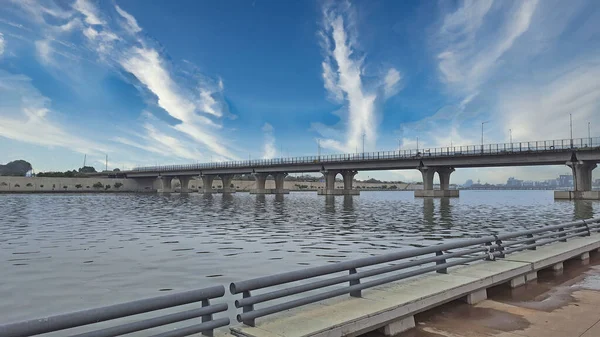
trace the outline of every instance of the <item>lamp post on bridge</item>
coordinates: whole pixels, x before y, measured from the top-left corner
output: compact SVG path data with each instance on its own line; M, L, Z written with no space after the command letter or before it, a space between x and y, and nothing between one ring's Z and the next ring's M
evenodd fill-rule
M362 134L362 156L363 160L365 156L365 138L366 134L364 131Z
M570 112L569 116L570 120L570 145L572 149L573 147L573 132L572 119L572 115Z
M591 136L590 127L591 122L588 121L588 132L589 144L590 148L592 145L592 140Z
M490 121L485 121L481 123L481 153L485 152L484 151L484 124L490 123L488 122Z
M318 154L318 161L320 161L321 152L320 139L321 138L317 138Z

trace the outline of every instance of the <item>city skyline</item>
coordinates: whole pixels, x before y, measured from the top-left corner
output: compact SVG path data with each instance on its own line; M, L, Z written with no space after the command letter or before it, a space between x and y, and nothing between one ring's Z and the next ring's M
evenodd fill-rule
M103 169L108 154L109 168L291 156L378 151L569 138L571 127L575 137L599 136L595 131L600 122L600 44L599 39L600 4L593 1L538 1L390 2L319 1L294 3L267 1L195 2L137 1L3 1L0 23L0 163L24 158L40 171L80 168L85 154L90 164ZM546 179L571 172L565 167L459 169L452 177L453 184L472 177L493 183L505 182L511 176ZM360 172L358 179L420 181L419 171Z

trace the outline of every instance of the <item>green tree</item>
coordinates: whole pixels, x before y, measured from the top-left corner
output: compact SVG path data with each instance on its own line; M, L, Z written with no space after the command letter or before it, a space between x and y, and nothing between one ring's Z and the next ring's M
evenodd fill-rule
M94 183L92 186L92 187L98 189L98 188L102 188L105 186L100 182L96 182L98 183Z

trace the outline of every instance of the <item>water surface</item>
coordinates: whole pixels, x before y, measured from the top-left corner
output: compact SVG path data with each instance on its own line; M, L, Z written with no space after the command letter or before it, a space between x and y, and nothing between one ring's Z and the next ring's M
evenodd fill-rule
M294 192L286 196L237 194L223 195L74 194L0 195L0 323L41 316L219 284L291 270L438 243L444 241L529 228L549 222L591 217L600 213L600 202L582 201L554 201L552 191L462 191L459 199L432 199L414 198L412 192L361 192L360 196L319 197L313 192Z

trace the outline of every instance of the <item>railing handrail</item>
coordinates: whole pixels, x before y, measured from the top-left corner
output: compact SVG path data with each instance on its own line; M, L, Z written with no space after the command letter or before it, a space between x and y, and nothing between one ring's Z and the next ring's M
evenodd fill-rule
M445 272L450 267L485 259L491 259L527 249L534 249L538 246L575 237L591 235L592 231L596 232L600 230L600 217L591 219L567 222L533 229L469 239L426 247L401 251L389 254L363 258L321 266L288 272L231 283L230 288L231 294L243 293L243 298L235 301L235 307L244 309L242 313L237 315L237 321L253 326L256 318L342 295L360 296L360 290L434 271ZM254 304L261 303L338 284L350 281L350 286L324 292L258 309L254 309ZM402 273L384 277L361 284L360 279L389 273L401 269ZM409 259L408 262L361 271L356 270L362 267L372 267L386 263ZM316 281L311 279L321 276L334 274L347 271L349 274ZM290 287L264 291L253 297L251 291L285 285ZM434 266L405 271L408 268L436 262ZM410 259L424 256L435 252L435 257ZM304 280L309 281L299 285L288 284ZM456 249L465 249L461 251L447 252ZM449 263L448 259L460 259ZM504 240L522 238L512 241ZM533 236L543 233L537 237Z
M196 313L195 317L203 316L203 322L218 322L219 327L229 325L229 319L212 320L212 314L225 311L229 308L226 303L211 305L208 300L223 297L225 293L225 287L221 285L207 288L193 290L112 305L41 318L0 325L0 336L7 337L15 337L28 336L64 330L130 316L154 311L202 301L202 309L191 313L185 312L188 316ZM84 334L86 336L113 336L114 334L105 334L107 329L103 329ZM199 332L212 330L212 323L201 327ZM167 323L149 326L144 329L158 327ZM118 327L124 328L131 323ZM182 319L170 321L176 322ZM155 323L161 323L156 319ZM138 331L143 329L132 330Z
M229 291L233 294L238 294L244 291L261 289L262 288L324 275L347 270L353 268L365 267L397 260L420 256L442 250L444 251L452 249L462 248L497 240L504 240L530 234L536 234L563 228L567 228L581 224L581 221L575 221L564 224L560 224L522 231L462 240L454 242L413 249L405 250L393 253L363 258L327 265L314 267L262 277L239 282L231 282ZM588 220L589 221L600 221L600 218Z
M600 148L600 137L587 137L583 138L535 141L504 143L494 143L486 144L414 149L355 153L333 154L314 156L284 157L269 159L258 159L239 161L228 161L205 163L159 166L137 167L121 173L134 172L158 172L212 169L239 168L249 168L295 164L335 163L339 162L358 161L362 162L366 161L399 159L432 158L453 156L482 155L492 155L516 153L523 153L589 149Z

